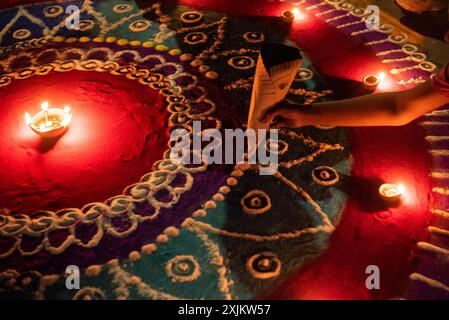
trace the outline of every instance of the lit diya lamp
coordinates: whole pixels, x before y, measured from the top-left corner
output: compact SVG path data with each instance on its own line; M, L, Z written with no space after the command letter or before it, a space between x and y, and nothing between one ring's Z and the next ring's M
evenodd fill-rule
M384 183L386 184L382 184L379 188L379 193L382 198L386 201L391 202L398 202L403 194L404 194L405 190L404 186L400 184L396 184Z
M285 20L289 22L291 22L294 20L301 20L304 16L302 12L301 12L299 8L296 7L291 10L284 11L281 15L281 17Z
M72 116L71 109L68 105L63 108L49 108L48 102L44 102L41 106L41 111L33 116L32 116L27 112L25 112L25 116L27 125L36 133L42 137L56 137L64 133L70 123Z
M363 84L366 89L371 91L375 91L380 83L384 80L386 76L385 73L382 72L377 75L374 74L365 76L363 79Z
M294 15L293 11L287 10L288 11L284 11L281 15L281 18L288 22L292 22L294 19Z

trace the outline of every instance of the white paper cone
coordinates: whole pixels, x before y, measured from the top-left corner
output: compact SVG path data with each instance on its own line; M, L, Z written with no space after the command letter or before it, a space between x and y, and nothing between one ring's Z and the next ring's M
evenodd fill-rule
M252 94L248 119L248 128L257 129L268 129L269 124L266 124L258 120L265 111L281 101L285 98L302 62L301 56L296 48L283 45L276 45L273 47L268 45L261 50L259 55L255 73ZM268 60L265 63L263 58L264 54L262 50L276 50L275 54L279 55L282 60L283 48L288 51L291 58L292 49L297 50L298 59L291 60L276 64L267 69Z

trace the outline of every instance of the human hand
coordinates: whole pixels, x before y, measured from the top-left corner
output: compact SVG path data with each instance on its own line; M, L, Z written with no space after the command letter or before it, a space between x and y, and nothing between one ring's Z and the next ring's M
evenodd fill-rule
M267 110L263 113L259 120L266 124L269 124L270 128L295 127L305 126L304 119L304 112L303 107L306 107L306 105L297 104L289 102L284 100Z

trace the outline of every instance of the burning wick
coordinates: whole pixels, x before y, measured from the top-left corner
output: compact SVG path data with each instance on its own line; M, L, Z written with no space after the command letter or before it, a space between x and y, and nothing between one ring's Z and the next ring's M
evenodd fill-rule
M48 109L49 105L47 101L43 103L42 102L41 108L44 112L45 118L45 124L48 124L49 123L48 114Z
M41 111L32 117L30 115L28 112L25 112L25 117L27 125L31 128L34 132L43 137L55 137L61 135L65 131L71 121L72 115L70 106L65 106L64 109L58 108L49 108L49 104L47 101L41 104Z
M380 83L384 80L386 76L385 73L382 72L377 75L369 75L364 77L363 80L363 84L366 89L371 91L375 91Z
M294 18L294 20L299 21L297 20L302 20L304 17L304 15L299 8L295 7L292 11Z
M394 184L384 183L386 184L382 184L379 188L379 193L381 197L385 200L390 201L398 201L403 194L404 194L405 190L404 186L401 184Z

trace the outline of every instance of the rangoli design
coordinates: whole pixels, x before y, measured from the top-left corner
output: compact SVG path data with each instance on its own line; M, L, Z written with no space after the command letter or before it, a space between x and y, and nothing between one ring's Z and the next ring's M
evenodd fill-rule
M248 299L265 295L278 286L293 272L310 263L326 249L330 235L336 228L346 201L343 185L351 170L351 157L345 129L326 127L309 127L293 130L281 130L278 148L280 167L273 176L259 176L257 165L202 165L182 166L169 160L169 142L164 157L153 165L153 170L131 185L123 187L124 193L77 208L23 213L0 207L0 297L44 299ZM7 88L12 83L55 73L76 71L106 73L136 81L164 96L169 119L166 127L191 130L192 121L201 120L203 129L244 128L259 47L266 42L281 42L289 38L282 19L257 19L230 17L216 12L199 10L181 6L165 11L159 3L146 2L141 8L133 2L76 0L52 4L47 3L21 6L3 10L0 28L0 88ZM406 36L390 34L391 29L387 26L378 33L385 36L365 44L369 46L386 46L377 53L387 63L394 61L418 63L394 69L397 74L417 69L428 73L435 68L412 44L404 44ZM326 89L320 76L306 59L290 90L289 99L299 102L308 103L332 98L332 92ZM359 25L364 12L340 1L323 1L310 6L308 12L325 5L327 9L316 14L331 24L348 17L357 19L337 26L344 29ZM75 292L65 289L65 267L76 263L81 268L81 289ZM81 8L80 30L66 29L66 7L74 4ZM408 83L421 82L425 75L404 81ZM364 36L365 29L351 31L353 36Z

